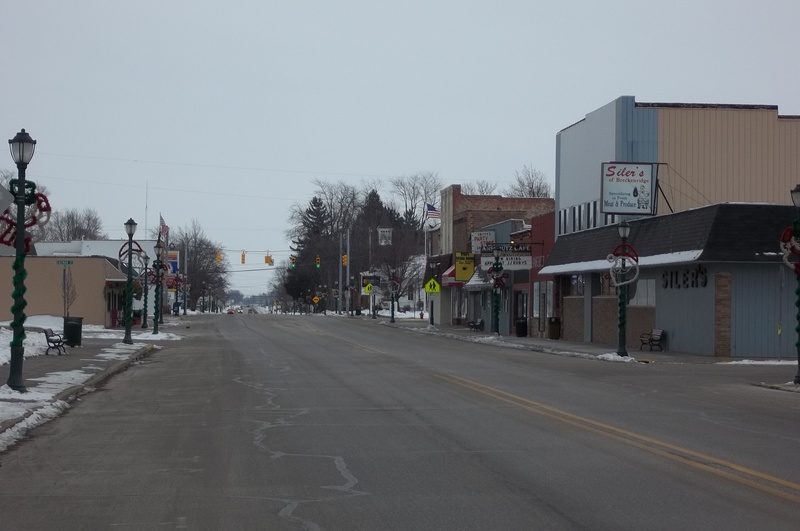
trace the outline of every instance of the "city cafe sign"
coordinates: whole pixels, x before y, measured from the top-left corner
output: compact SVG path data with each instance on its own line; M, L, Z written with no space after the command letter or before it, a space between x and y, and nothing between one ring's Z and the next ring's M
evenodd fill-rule
M482 247L481 252L481 261L480 266L482 270L487 270L491 268L495 262L494 253L494 249L500 249L500 262L505 270L530 270L533 266L533 262L530 244L495 244Z

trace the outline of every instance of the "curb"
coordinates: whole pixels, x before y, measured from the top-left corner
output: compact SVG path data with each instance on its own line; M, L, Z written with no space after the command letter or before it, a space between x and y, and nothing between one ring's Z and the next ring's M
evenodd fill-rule
M104 370L91 376L83 383L74 385L60 392L51 399L47 405L59 402L72 403L80 397L91 392L97 387L101 385L117 374L125 370L134 363L139 360L150 355L157 347L152 344L148 344L136 351L127 359L121 360ZM12 428L36 413L45 406L42 406L27 410L18 417L4 421L0 425L0 434Z

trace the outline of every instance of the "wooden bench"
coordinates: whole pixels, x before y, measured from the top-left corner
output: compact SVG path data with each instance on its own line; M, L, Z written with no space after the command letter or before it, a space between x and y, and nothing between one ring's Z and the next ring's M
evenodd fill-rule
M665 332L661 329L652 329L651 333L642 333L640 336L641 345L640 346L640 351L644 346L648 346L651 352L655 346L659 351L663 351L662 350L661 342Z
M53 332L53 330L48 328L49 329L44 329L44 332L46 339L48 347L45 355L49 355L49 351L56 348L58 355L66 354L66 349L63 340L62 336Z
M475 321L469 321L468 326L470 330L479 331L483 330L484 325L482 319L479 319Z

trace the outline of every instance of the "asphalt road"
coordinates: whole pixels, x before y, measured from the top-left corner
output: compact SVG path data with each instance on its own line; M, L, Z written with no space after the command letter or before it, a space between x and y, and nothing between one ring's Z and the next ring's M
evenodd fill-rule
M32 431L27 439L0 456L0 529L118 530L169 529L228 530L296 529L375 530L489 530L796 529L800 511L800 395L758 387L753 382L778 380L785 367L697 364L618 364L510 349L415 333L367 319L247 315L194 317L183 341L175 341L82 399L63 416Z

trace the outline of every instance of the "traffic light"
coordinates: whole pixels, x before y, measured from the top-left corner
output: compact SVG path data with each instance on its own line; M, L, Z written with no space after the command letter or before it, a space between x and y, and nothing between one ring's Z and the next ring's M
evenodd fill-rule
M270 265L274 265L274 263L271 255L266 255L265 258L265 264Z
M342 255L342 264L343 266L347 266L348 264L348 256L349 255L346 254Z
M320 268L321 265L321 261L319 256L317 256L315 260L315 264L317 268Z
M292 255L290 258L291 268L295 268L296 266L296 257Z
M221 252L218 251L216 254L216 261L217 263L221 263L222 258L221 257Z
M246 253L243 249L241 256L241 263L244 264L245 264L245 261Z

